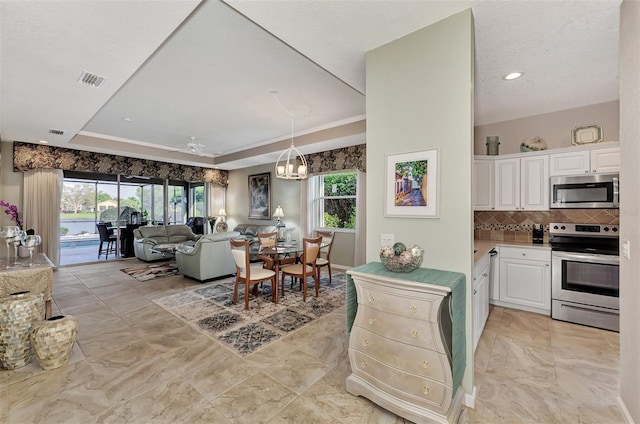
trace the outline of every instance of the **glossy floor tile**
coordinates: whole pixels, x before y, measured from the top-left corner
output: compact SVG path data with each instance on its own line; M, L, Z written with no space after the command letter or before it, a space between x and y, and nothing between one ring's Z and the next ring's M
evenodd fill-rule
M355 397L346 392L345 379L350 373L344 307L338 308L256 352L241 357L216 339L196 330L152 301L204 286L178 275L139 282L119 270L138 263L134 261L108 262L58 269L54 274L53 313L76 315L80 323L78 339L69 364L56 370L42 371L36 362L16 370L0 372L0 423L16 424L35 423L269 423L404 423L408 422L363 398ZM463 410L460 423L623 423L617 404L619 334L556 321L536 314L494 307L475 355L476 408ZM184 314L197 320L200 310L184 310Z

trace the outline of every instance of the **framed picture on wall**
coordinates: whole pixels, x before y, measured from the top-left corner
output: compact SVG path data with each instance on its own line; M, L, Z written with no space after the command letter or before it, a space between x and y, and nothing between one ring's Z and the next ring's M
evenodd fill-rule
M249 175L248 180L249 206L249 219L271 220L270 179L270 172L267 173Z
M387 157L385 187L385 217L438 218L438 168L439 148L421 151L408 153L389 155Z

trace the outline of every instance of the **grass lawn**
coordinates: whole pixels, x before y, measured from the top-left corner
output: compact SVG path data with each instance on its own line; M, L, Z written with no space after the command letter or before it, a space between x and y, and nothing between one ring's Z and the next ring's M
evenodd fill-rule
M60 214L60 218L61 220L66 219L83 219L92 220L96 218L96 216L94 212L81 212L79 213L62 213Z

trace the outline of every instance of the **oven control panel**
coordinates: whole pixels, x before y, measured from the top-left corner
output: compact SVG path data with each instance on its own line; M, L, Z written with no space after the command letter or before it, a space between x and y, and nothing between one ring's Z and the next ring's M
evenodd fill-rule
M566 235L573 235L587 237L596 237L600 236L613 237L618 237L618 233L619 229L618 225L602 224L587 224L565 223L549 223L549 234Z

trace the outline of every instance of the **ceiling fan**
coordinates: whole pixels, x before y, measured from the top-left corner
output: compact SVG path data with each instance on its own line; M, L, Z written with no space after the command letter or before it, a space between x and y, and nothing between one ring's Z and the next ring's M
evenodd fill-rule
M191 136L186 144L183 148L175 148L171 150L183 152L190 153L199 157L204 156L204 151L206 147L205 145L196 142L196 136Z

